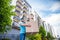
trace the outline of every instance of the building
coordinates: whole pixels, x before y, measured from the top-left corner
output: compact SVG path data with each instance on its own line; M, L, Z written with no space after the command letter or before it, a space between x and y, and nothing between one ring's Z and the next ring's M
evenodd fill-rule
M26 2L26 0L17 0L17 2L16 2L16 8L15 8L16 16L15 15L13 20L15 21L17 20L18 21L20 17L22 17L24 13L26 15L29 14L30 8L32 7ZM18 20L17 19L18 19Z
M43 21L36 11L33 10L34 17L34 21L37 21L38 25L39 28L41 24L42 26L42 21Z
M15 25L14 24L18 22L16 21L20 21L20 19L18 18L24 17L24 22L25 20L26 24L31 24L31 27L26 27L26 32L29 33L34 33L39 32L38 29L39 31L38 26L38 22L33 20L36 19L33 17L37 16L33 14L35 13L36 15L35 11L32 11L32 9L30 5L25 1L27 0L17 0L16 4L16 8L15 13L16 11L16 16L14 16L13 20L13 26L17 26ZM37 20L38 20L38 19L37 18ZM28 20L29 20L29 21L28 22Z

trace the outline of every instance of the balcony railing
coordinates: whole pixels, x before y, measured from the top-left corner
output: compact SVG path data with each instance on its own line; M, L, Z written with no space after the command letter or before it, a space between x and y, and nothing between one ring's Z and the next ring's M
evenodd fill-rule
M24 7L28 8L29 7L25 4L24 3Z
M21 6L17 5L15 6L19 8L18 9L22 10Z
M23 6L23 10L28 11L28 8L24 7Z
M17 2L16 5L18 5L22 7L23 5Z
M21 1L17 1L17 3L23 6L23 5Z
M14 16L13 19L21 20L19 16Z
M20 11L16 9L15 12L20 13Z

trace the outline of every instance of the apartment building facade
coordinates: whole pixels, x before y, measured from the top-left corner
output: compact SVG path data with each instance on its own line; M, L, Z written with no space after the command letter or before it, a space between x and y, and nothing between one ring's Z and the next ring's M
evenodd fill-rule
M25 1L27 0L17 0L16 4L15 13L16 11L16 16L14 16L13 20L16 21L21 20L19 18L23 16L24 13L25 15L29 14L31 6Z
M28 24L29 25L30 23L31 27L26 27L26 33L36 33L39 32L39 29L38 29L38 22L37 21L38 19L36 21L34 21L35 18L33 17L38 16L36 15L35 11L32 11L32 9L31 6L29 5L26 0L17 0L17 2L16 2L16 9L15 8L16 16L14 16L14 18L13 18L13 26L17 26L14 24L20 21L20 20L21 17L24 17L24 20L26 22L26 24ZM30 20L28 21L28 20ZM35 14L35 15L34 14ZM37 17L38 18L38 17Z
M21 20L19 18L23 17L23 14L25 16L24 19L27 24L31 24L31 27L26 27L26 32L29 33L35 33L39 31L38 28L39 30L40 25L44 26L44 27L46 31L46 32L50 32L52 35L52 29L50 25L45 23L40 17L37 13L37 12L32 10L32 7L28 4L26 0L17 0L16 5L16 10L15 8L16 16L14 16L13 21L16 22ZM31 14L32 14L32 15L31 16Z

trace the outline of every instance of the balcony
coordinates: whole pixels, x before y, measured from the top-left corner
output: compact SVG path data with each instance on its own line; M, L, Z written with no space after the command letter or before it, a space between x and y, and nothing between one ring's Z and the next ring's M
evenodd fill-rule
M18 4L22 6L24 5L22 3L24 2L20 2L22 1L21 0L17 1Z
M20 11L16 9L15 12L20 13Z
M28 11L24 10L23 9L23 14L28 14Z
M22 10L21 6L17 5L16 4L16 8L20 10Z
M17 2L16 5L18 5L22 7L23 5L21 3Z
M13 19L19 21L21 20L19 16L14 16Z
M16 9L15 12L16 12L16 16L20 16L20 11Z
M28 11L28 8L24 7L23 6L23 10Z
M24 6L22 6L27 8L29 7L25 4L27 3L24 3Z

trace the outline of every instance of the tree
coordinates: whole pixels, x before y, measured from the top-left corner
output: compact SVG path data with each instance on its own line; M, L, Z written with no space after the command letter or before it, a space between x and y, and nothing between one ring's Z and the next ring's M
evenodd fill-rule
M14 7L10 5L11 1L12 0L0 0L0 33L3 33L8 29L6 28L7 24L9 28L10 28L9 24L10 26L12 21L11 18L11 17L13 14L12 10Z
M39 34L41 34L42 38L42 40L44 40L44 39L46 36L46 32L43 26L40 26L39 30Z
M48 31L47 35L47 39L49 40L53 40L53 37Z

